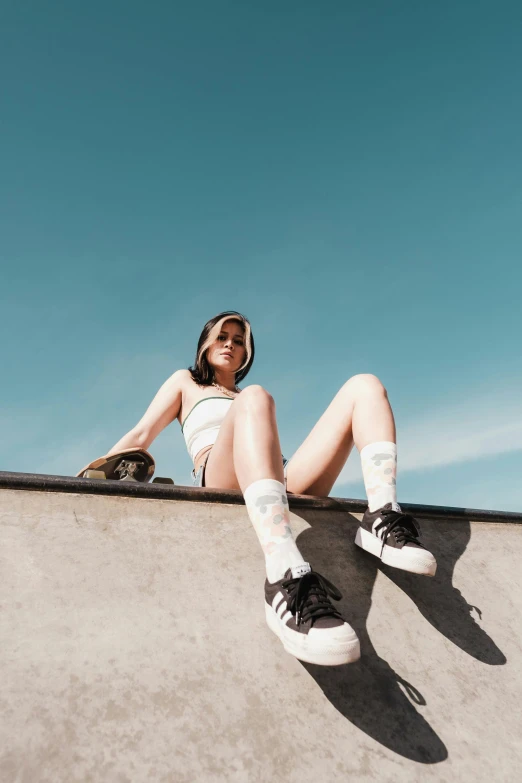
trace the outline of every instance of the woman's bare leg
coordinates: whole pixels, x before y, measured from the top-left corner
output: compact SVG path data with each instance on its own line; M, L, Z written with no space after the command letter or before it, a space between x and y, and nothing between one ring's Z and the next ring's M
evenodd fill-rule
M359 641L354 631L342 618L330 602L330 597L337 599L341 597L334 586L312 571L301 555L293 538L290 523L288 502L284 484L283 467L273 399L265 390L256 385L242 391L222 423L218 437L208 459L205 475L207 487L240 488L243 493L248 513L264 552L267 577L265 585L265 609L267 622L272 631L280 638L286 650L302 660L321 665L345 664L358 659L360 654Z
M385 389L377 378L371 375L360 375L352 378L344 385L288 465L287 474L289 492L328 496L354 444L360 452L368 506L356 536L356 544L377 557L387 564L419 574L434 575L436 571L436 558L425 549L419 540L419 529L412 517L403 513L397 502L396 489L397 450L395 443L396 434L394 420Z
M354 444L360 452L369 443L384 441L395 443L396 435L394 418L384 385L375 376L366 374L353 376L344 384L303 443L292 457L287 468L287 483L288 491L293 493L327 496L331 490L349 456Z
M275 415L275 406L272 398L262 387L252 386L246 388L236 400L224 420L217 440L211 451L205 472L205 483L206 487L240 488L244 496L247 510L264 552L268 578L272 583L282 578L289 568L299 571L309 569L297 547L291 532L288 502L284 483L283 466Z
M243 491L254 482L263 479L272 479L283 483L283 464L277 426L274 399L262 387L253 385L245 388L235 400L221 426L218 438L212 449L205 470L205 486L228 489L239 489Z

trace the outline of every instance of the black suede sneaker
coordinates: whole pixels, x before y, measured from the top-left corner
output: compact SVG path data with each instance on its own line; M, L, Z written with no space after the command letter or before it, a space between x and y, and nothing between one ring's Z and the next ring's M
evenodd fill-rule
M308 570L303 566L288 570L283 578L275 583L265 582L265 606L267 625L280 639L286 651L303 661L315 664L333 666L357 661L360 656L360 646L358 638L354 631L332 604L329 597L339 601L342 596L335 586L324 577L310 569L307 563Z
M381 559L383 563L414 573L430 576L435 576L437 566L435 558L423 545L419 540L420 531L415 519L410 515L403 512L397 503L389 503L379 509L370 513L368 508L364 515L356 535L355 542L359 547Z

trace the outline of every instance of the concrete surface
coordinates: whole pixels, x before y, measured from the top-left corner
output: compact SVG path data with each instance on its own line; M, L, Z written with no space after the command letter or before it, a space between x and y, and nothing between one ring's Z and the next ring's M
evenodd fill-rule
M422 519L425 541L440 559L437 577L430 579L377 567L377 560L353 547L357 518L343 511L296 508L291 519L303 554L343 591L342 609L361 637L362 661L332 669L303 664L287 654L265 625L263 613L263 560L243 506L224 504L1 489L0 494L1 749L0 776L2 783L101 781L108 783L231 781L514 781L522 779L521 720L522 674L522 577L519 565L522 525L507 523Z

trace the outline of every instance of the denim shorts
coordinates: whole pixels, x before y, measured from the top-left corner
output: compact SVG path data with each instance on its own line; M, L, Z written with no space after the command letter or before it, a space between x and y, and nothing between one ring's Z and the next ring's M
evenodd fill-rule
M210 450L205 457L203 462L198 469L197 474L193 468L191 475L193 486L198 487L205 487L204 477L205 479L205 470L206 464L210 455Z
M197 474L193 469L191 474L193 486L198 487L205 487L205 472L206 464L210 455L210 450L205 458L203 462L198 469ZM284 477L286 487L287 471L287 466L290 461L282 455L283 459Z

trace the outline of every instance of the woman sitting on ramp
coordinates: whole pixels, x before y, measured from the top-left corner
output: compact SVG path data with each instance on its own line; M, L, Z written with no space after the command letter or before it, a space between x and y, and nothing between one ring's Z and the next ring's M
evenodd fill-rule
M193 368L177 370L159 390L142 419L111 450L109 454L136 447L147 449L165 427L178 418L193 464L194 483L200 487L241 490L246 507L264 553L266 566L265 605L267 624L281 640L286 650L301 660L322 665L338 665L359 659L359 638L330 601L342 598L335 586L305 562L291 533L287 493L328 496L354 445L359 451L368 504L354 542L387 564L418 574L434 575L437 561L420 542L417 522L401 510L396 497L397 452L394 418L383 384L375 376L366 374L352 376L341 388L289 462L282 457L273 398L262 386L252 385L239 390L238 385L247 375L254 361L254 341L249 321L237 311L226 311L210 319L204 327L199 340Z

